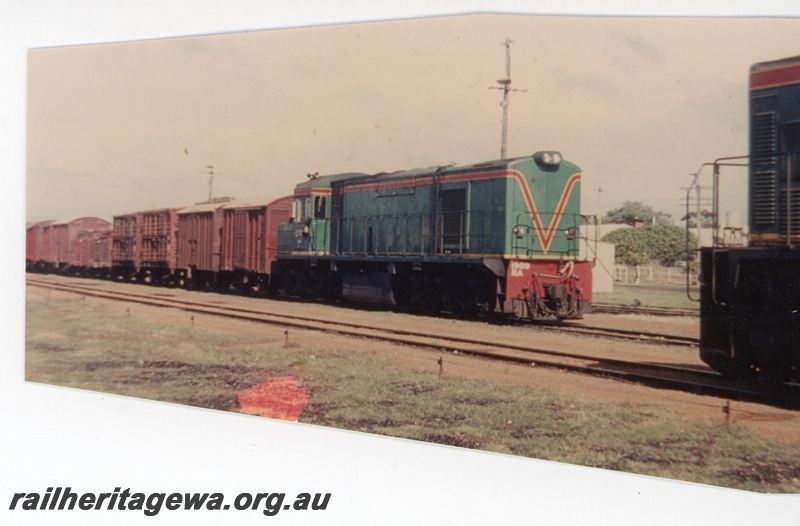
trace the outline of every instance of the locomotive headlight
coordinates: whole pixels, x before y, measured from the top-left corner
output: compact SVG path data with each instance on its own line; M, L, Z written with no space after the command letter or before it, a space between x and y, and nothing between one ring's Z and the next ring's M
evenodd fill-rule
M575 233L576 233L574 229L566 229L564 232L565 236L570 239L575 237Z
M552 167L558 167L562 160L561 152L545 151L543 152L538 152L533 155L533 157L536 163L541 166Z

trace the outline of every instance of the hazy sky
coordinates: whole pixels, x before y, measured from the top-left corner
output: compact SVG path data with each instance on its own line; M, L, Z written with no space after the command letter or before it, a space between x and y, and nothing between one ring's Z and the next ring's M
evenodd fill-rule
M471 15L465 16L220 35L32 50L28 62L27 221L90 215L106 216L136 210L189 205L208 197L208 165L215 166L214 195L261 199L286 195L310 173L375 172L496 159L500 156L501 91L489 89L505 74L505 38L511 39L512 87L525 91L511 93L508 156L521 156L545 149L556 149L583 169L583 203L586 213L602 212L627 200L640 200L679 219L689 175L707 160L747 153L747 73L751 63L800 54L800 19L698 19ZM738 210L745 220L744 169L728 169L722 210Z

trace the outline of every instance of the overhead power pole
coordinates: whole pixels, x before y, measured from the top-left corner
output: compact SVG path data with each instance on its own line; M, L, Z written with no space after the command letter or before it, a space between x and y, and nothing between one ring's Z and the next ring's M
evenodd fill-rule
M603 189L600 185L597 189L598 195L597 203L598 211L598 224L602 224L602 217L601 198L601 194L606 192L607 190Z
M213 195L212 191L214 175L214 166L212 165L205 165L207 166L205 167L209 169L209 171L204 173L209 175L208 182L209 192L208 199L209 203L212 199L212 195Z
M501 145L501 159L506 159L507 155L507 137L508 117L509 95L510 91L527 91L525 90L510 89L511 80L510 63L510 46L513 41L507 38L503 44L506 48L506 77L497 81L500 87L491 87L488 89L498 89L503 91L503 99L500 105L503 109Z

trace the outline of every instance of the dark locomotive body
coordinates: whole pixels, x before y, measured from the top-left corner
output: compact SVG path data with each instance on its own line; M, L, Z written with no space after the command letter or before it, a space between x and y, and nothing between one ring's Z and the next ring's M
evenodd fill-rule
M770 381L784 381L796 375L800 369L800 154L800 57L757 64L750 71L750 100L749 247L714 247L701 250L701 359L717 370L736 379L758 378Z

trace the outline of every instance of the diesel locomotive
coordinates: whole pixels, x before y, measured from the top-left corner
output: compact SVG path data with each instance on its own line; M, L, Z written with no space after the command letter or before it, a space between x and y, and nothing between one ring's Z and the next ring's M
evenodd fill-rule
M295 189L290 223L278 226L278 251L273 283L274 290L291 295L317 296L380 305L423 308L461 313L491 313L527 319L557 318L566 319L580 318L591 306L592 262L579 260L580 210L580 170L557 152L539 152L530 156L463 166L446 166L372 175L352 173L323 176L313 174Z
M749 86L749 242L747 247L709 247L701 250L701 329L700 358L715 369L735 379L759 379L772 382L781 382L797 376L800 365L800 155L800 57L755 64L751 67Z

